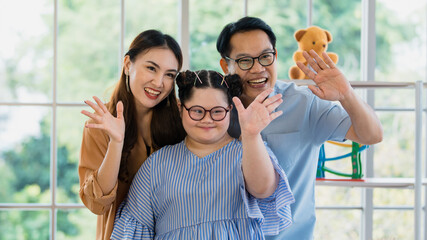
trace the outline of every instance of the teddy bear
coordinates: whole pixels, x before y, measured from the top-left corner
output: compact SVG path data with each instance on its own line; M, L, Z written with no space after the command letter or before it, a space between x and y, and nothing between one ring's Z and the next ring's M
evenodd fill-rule
M328 47L328 43L332 42L332 36L330 32L314 25L305 29L301 29L295 32L294 36L298 43L299 49L293 53L293 59L295 63L299 61L306 65L307 65L307 61L303 56L303 51L308 51L312 49L323 59L322 52L326 52ZM289 70L289 79L309 79L302 71L298 66L294 65ZM327 52L328 55L335 64L338 62L338 55L332 52Z

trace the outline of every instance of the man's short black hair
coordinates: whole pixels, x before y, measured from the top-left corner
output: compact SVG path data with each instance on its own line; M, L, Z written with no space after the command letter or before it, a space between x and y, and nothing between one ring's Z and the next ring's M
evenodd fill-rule
M233 35L237 33L250 31L253 30L261 30L265 32L268 36L273 47L275 50L276 41L276 37L269 25L259 18L253 17L244 17L235 22L233 22L226 25L221 32L217 40L217 49L223 58L228 57L231 51L230 40Z

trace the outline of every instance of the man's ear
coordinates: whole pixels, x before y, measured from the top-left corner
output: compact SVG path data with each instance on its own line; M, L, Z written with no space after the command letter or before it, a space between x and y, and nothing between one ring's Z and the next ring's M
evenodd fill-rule
M227 61L223 58L221 58L220 61L220 65L225 75L227 75L229 73L228 66L228 65Z

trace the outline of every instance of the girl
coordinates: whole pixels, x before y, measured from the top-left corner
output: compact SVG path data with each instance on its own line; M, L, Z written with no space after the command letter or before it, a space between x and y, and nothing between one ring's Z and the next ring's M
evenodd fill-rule
M82 113L90 118L84 129L79 163L80 197L85 206L98 216L97 222L96 239L105 240L110 238L117 208L127 194L134 175L148 156L155 150L166 145L178 143L183 140L185 133L181 124L174 89L174 80L182 65L182 55L180 47L172 37L155 30L149 30L141 33L134 39L124 59L122 73L109 102L106 106L95 96L96 104L90 101L84 101L96 112L92 113L83 110Z
M232 107L232 96L239 96L242 90L241 82L237 75L225 78L215 71L205 71L195 72L187 71L179 74L176 81L179 88L180 108L183 126L187 134L185 140L178 144L164 147L150 156L135 176L127 198L118 209L112 239L263 239L265 235L274 235L291 224L291 214L289 206L294 200L285 175L279 166L272 152L264 145L260 134L261 130L282 113L273 111L281 102L280 94L267 99L272 90L265 90L246 110L238 98L233 98L234 103L238 111L242 132L241 141L230 137L227 132L230 120L230 111Z

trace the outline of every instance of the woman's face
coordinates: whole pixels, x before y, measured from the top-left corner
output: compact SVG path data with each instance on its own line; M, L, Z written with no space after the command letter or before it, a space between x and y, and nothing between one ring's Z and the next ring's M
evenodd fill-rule
M168 96L172 89L174 84L174 79L178 71L178 62L174 54L170 49L164 48L152 48L146 52L140 53L136 58L134 62L125 59L125 65L129 75L129 86L134 97L137 109L151 109Z
M189 117L189 111L182 106L181 110L183 126L187 134L187 141L193 141L204 144L215 144L219 143L223 140L226 140L228 135L227 131L230 121L229 112L227 112L225 118L219 121L214 121L208 111L206 111L205 115L202 120L196 121ZM191 98L184 103L185 107L188 109L197 105L202 107L207 110L211 110L213 108L219 106L229 109L231 108L228 106L226 94L220 90L212 88L198 89L193 87L193 94Z

